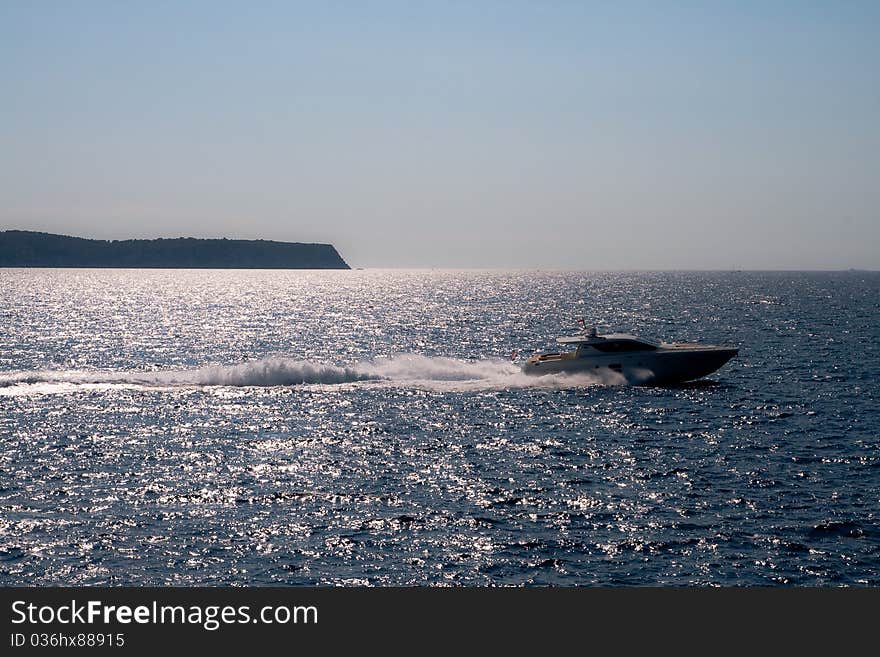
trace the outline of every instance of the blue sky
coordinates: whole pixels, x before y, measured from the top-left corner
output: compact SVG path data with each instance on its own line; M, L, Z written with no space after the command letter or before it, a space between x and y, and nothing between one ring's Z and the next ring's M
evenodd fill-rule
M840 2L312 2L3 2L0 15L0 226L106 238L175 236L230 237L332 242L353 266L572 268L579 269L879 268L880 238L880 3Z

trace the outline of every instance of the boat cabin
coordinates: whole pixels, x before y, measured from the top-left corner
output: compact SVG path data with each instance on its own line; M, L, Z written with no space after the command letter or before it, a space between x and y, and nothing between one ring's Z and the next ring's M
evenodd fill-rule
M559 360L571 358L581 358L606 354L614 354L653 351L660 347L661 343L627 334L611 334L599 336L594 333L587 335L582 335L557 338L557 344L574 346L574 351L542 354L534 358L538 363L550 360Z
M601 336L596 335L563 337L557 340L558 344L575 345L578 355L598 355L597 352L604 353L623 353L647 351L655 351L661 344L652 340L641 338L628 334L609 334Z

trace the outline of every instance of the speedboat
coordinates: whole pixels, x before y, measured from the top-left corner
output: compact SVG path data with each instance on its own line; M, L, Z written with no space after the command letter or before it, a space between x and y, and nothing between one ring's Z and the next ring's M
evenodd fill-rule
M653 385L677 383L698 379L717 370L739 353L737 347L678 342L674 343L659 342L624 333L597 334L596 327L584 328L578 335L559 337L556 342L572 350L532 355L522 367L524 374L539 376L553 374L592 374L606 379L610 375L612 379L640 385Z

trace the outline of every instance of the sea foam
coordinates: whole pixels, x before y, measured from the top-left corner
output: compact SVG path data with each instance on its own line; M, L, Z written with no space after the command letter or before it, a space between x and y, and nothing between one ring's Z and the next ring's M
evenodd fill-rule
M609 370L600 374L548 375L537 377L525 375L518 364L507 360L493 358L472 360L414 354L401 354L390 357L368 360L345 366L279 357L272 357L230 365L218 364L183 370L148 371L50 370L0 373L0 395L21 394L27 392L51 392L58 385L58 392L70 390L70 386L181 387L217 386L256 387L302 385L333 385L364 382L378 382L390 385L450 389L523 387L574 387L590 385L621 385L629 382L623 375Z

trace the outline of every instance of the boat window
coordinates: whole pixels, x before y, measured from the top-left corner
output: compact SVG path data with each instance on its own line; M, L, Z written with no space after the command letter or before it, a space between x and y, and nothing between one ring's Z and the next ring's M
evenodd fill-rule
M608 341L606 342L596 343L591 346L603 352L612 353L643 351L649 351L657 349L653 345L632 341Z

